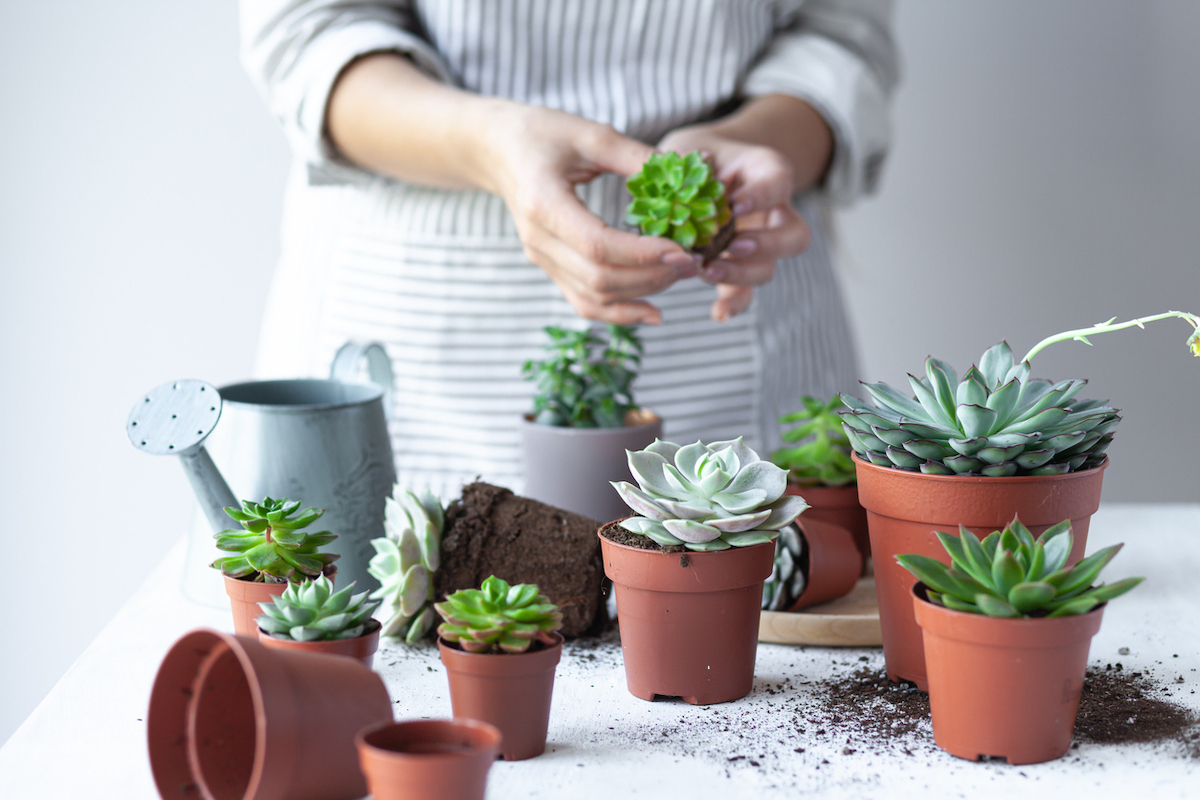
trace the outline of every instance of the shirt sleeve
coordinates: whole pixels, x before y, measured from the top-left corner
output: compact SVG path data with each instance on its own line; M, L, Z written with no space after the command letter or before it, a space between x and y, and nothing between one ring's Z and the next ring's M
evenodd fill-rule
M750 71L743 86L743 96L756 97L779 93L805 99L824 116L835 136L835 151L823 188L832 201L842 206L876 190L891 140L890 103L900 69L891 30L892 0L808 0L804 2L783 2L777 12L777 34Z
M364 179L369 175L342 158L328 136L325 124L326 109L334 84L345 67L359 57L373 52L390 51L406 55L423 71L439 81L452 82L451 72L432 45L421 34L420 24L411 2L373 3L350 0L243 0L240 7L241 57L244 67L281 126L296 156L306 164L310 183L339 183Z

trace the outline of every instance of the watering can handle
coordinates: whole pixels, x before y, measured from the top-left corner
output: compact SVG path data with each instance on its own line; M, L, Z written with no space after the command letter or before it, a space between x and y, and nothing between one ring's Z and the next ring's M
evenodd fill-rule
M390 359L382 345L376 342L365 343L347 342L338 349L331 364L330 377L335 380L358 383L364 363L369 381L383 389L383 407L386 419L390 421L393 414L393 397L395 382Z

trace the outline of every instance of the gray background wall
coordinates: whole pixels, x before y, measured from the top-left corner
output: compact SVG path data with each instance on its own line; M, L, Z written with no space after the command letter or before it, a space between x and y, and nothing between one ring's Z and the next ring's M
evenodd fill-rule
M0 591L8 629L0 659L0 742L6 739L190 524L190 493L176 464L135 453L124 438L123 419L140 391L172 378L195 375L219 384L249 376L258 322L277 249L280 198L288 161L285 143L237 65L236 12L231 3L25 1L0 4L0 506L9 520L1 536L8 566ZM931 352L962 368L1004 336L1020 354L1046 334L1108 318L1200 305L1200 2L999 1L959 3L910 0L897 8L897 32L905 60L905 79L896 104L896 144L881 195L841 217L844 285L858 328L865 378L898 383ZM1050 378L1090 377L1089 395L1112 398L1125 414L1106 479L1106 501L1200 501L1193 453L1200 449L1200 364L1185 352L1183 322L1095 339L1095 348L1060 344L1037 358L1035 371Z

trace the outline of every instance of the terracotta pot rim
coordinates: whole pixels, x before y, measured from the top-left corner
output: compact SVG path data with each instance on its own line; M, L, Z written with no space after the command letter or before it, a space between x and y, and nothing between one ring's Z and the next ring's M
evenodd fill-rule
M923 481L928 480L941 482L976 483L1032 483L1052 481L1066 481L1088 477L1106 469L1109 464L1108 456L1098 465L1089 469L1051 475L1022 475L999 477L976 475L940 475L923 473L918 470L909 470L893 467L883 467L862 459L856 453L851 456L857 467L864 467L870 470L875 470Z
M549 645L544 645L540 650L528 651L517 653L474 653L467 651L456 645L443 639L439 634L436 638L438 645L452 651L457 655L477 659L501 656L506 657L526 657L540 655L561 648L565 642L565 638L560 632L556 631L552 634L556 639L556 643Z
M367 623L366 630L359 636L346 639L318 640L307 642L291 639L282 639L269 632L265 631L260 627L256 627L256 631L263 637L279 640L301 645L306 644L328 644L338 642L353 642L370 638L378 633L382 628L382 623L378 620L373 618Z
M490 749L499 750L502 740L502 734L497 727L485 721L459 717L449 719L414 719L392 720L373 724L362 729L355 734L354 743L359 751L367 750L377 758L395 761L408 761L417 760L430 762L460 760ZM366 741L367 736L391 727L407 726L416 724L431 724L444 728L467 728L484 735L491 740L491 744L476 745L472 744L469 750L454 752L402 752L375 745Z
M955 610L932 602L924 595L928 587L918 581L911 589L915 602L919 602L925 613L934 615L942 625L965 625L979 628L1003 629L1010 635L1042 633L1049 629L1074 627L1089 618L1094 618L1096 626L1108 602L1102 603L1085 613L1060 617L1010 618L998 617ZM959 638L942 629L940 635L952 638ZM1044 645L1048 647L1060 647L1061 643L1055 642ZM995 642L996 647L1005 647L1005 643ZM918 612L917 619L920 626L920 616ZM1028 643L1021 646L1033 646Z
M232 577L220 572L221 576L228 581L236 581L240 583L251 584L256 584L266 586L281 586L286 587L294 583L300 583L301 581L284 580L282 581L257 581L244 576L240 577ZM331 564L318 576L305 576L304 580L313 580L317 577L322 577L332 578L336 573L338 568L336 564Z
M634 547L622 544L606 537L601 533L604 529L615 522L619 522L630 517L624 517L616 520L612 520L601 525L597 532L597 536L609 545L631 553L645 554L649 556L662 556L672 558L677 558L685 555L690 559L698 557L709 558L717 557L731 551L747 551L757 547L769 546L774 547L778 537L774 538L768 542L741 547L732 547L717 551L695 551L688 549L684 551L667 552L660 549L654 550Z
M572 436L600 436L617 432L629 433L651 428L662 423L662 418L654 410L639 407L633 410L649 416L648 420L637 425L625 425L614 428L586 428L552 425L544 425L534 422L531 414L521 414L520 423L522 427L533 427L540 430L557 431L559 435Z

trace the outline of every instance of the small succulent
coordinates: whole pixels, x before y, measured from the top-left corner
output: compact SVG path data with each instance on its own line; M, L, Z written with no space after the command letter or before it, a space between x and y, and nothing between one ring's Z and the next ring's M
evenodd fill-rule
M373 592L371 597L381 601L380 616L383 635L401 637L410 643L420 640L432 629L435 617L431 604L434 598L433 575L440 566L440 549L444 523L444 509L438 499L428 490L420 497L409 490L396 485L392 496L385 499L385 536L372 540L376 553L369 562L368 573L381 583L381 587Z
M611 483L625 502L638 515L620 523L625 530L647 536L662 546L682 545L691 550L702 551L724 550L732 546L747 546L773 541L781 528L793 521L808 505L802 498L784 494L788 472L763 459L740 438L734 440L682 446L657 439L643 451L626 451L630 470L640 487L624 482Z
M638 226L642 234L670 238L685 249L699 251L711 244L721 230L731 222L732 215L725 196L725 185L714 176L711 165L696 151L683 156L673 151L651 155L640 171L625 182L633 198L626 212L626 223Z
M788 525L781 529L777 540L772 574L764 582L761 608L765 610L778 611L786 610L792 606L804 591L807 581L803 566L805 551L805 541L794 525Z
M332 581L322 575L314 580L290 584L281 595L272 601L258 604L264 613L257 620L260 628L276 638L306 642L357 638L363 635L372 619L371 614L380 603L367 601L367 592L351 594L356 582L334 593Z
M1066 565L1073 543L1069 519L1054 525L1035 539L1019 519L1015 518L1004 530L992 532L981 540L963 526L957 536L935 532L952 561L950 567L929 556L910 554L896 556L897 561L927 587L929 600L950 609L996 617L1056 617L1086 613L1098 605L1123 594L1141 582L1143 578L1130 578L1111 584L1093 585L1099 573L1121 548L1120 544L1105 548L1071 566Z
M549 326L544 329L551 341L545 346L550 355L542 361L526 361L522 370L524 377L535 382L537 389L534 399L533 421L540 424L584 428L609 428L624 427L628 413L636 408L632 394L632 385L640 365L643 346L634 328L608 324L606 343L590 330L568 330L558 326ZM594 351L603 344L605 349L597 355Z
M843 430L839 411L845 407L840 397L835 394L827 403L807 395L801 397L802 409L780 417L780 423L801 423L781 434L785 442L800 442L796 446L778 449L771 454L771 461L789 471L789 481L802 486L822 485L829 486L840 486L856 482L855 466L850 456L852 449L850 442Z
M438 628L438 634L444 641L457 643L464 651L475 653L523 653L536 641L549 645L555 642L553 634L562 627L562 614L557 605L552 603L532 584L511 585L494 575L484 580L480 589L468 589L455 592L433 607L444 621Z
M322 516L324 510L310 508L293 517L302 503L267 497L260 503L243 500L240 508L224 508L227 514L242 525L244 530L226 530L215 535L217 549L237 554L215 560L211 565L230 578L247 578L260 582L296 581L321 575L340 555L317 551L338 537L329 531L309 532L301 530Z

